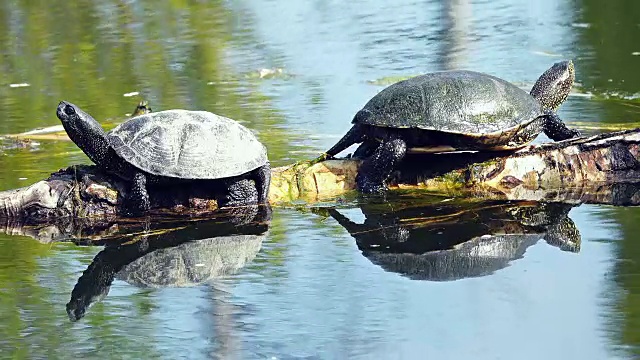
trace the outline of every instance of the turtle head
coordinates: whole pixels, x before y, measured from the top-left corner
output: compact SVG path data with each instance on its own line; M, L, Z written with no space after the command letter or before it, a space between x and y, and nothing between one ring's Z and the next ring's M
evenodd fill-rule
M60 120L69 138L97 165L101 165L107 153L108 147L108 143L105 131L95 119L75 105L66 101L62 101L58 104L56 115Z
M64 128L69 132L69 130L78 131L82 128L88 123L97 123L97 121L74 104L65 101L61 101L58 106L56 114L62 123Z
M133 117L150 113L152 110L147 101L145 100L141 100L135 109L131 116L132 117Z
M556 62L552 67L546 70L538 79L531 90L530 94L540 102L546 110L551 110L555 111L567 98L575 80L575 71L573 63L571 60Z

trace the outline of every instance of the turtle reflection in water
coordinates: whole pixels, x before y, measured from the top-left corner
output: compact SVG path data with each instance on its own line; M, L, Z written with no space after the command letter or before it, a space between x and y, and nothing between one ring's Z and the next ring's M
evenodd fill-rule
M102 241L106 247L96 255L91 263L78 280L71 294L71 298L65 307L71 321L77 321L84 316L89 307L106 297L115 278L139 287L185 287L199 285L220 277L235 273L252 261L259 251L263 240L268 235L268 225L271 218L271 209L267 206L253 206L257 210L254 218L247 218L245 213L241 219L229 212L225 216L203 221L160 223L158 227L144 231L138 236L130 234Z
M334 208L329 210L330 215L354 237L364 256L387 271L395 272L416 280L448 281L489 275L509 265L511 261L521 258L528 247L535 244L542 238L549 244L570 252L579 252L581 240L580 234L568 214L573 205L558 203L525 203L486 202L482 203L455 205L448 203L441 203L424 206L412 205L397 211L371 204L363 205L361 209L366 218L363 224L355 223Z

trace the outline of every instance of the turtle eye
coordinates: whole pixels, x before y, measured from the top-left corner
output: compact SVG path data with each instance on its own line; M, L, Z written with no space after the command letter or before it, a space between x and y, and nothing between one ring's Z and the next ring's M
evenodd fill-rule
M68 115L70 116L76 114L76 112L72 105L66 105L64 109L64 112Z

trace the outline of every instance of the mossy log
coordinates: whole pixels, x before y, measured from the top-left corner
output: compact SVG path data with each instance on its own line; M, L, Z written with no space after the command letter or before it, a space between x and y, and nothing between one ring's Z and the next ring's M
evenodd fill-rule
M388 182L391 189L418 190L450 196L518 200L612 203L636 205L635 187L626 186L638 182L640 171L639 158L640 128L559 142L528 146L516 152L427 154L410 155ZM122 210L121 206L127 187L120 179L103 173L96 166L75 166L55 172L49 178L23 188L0 192L0 217L18 220L22 223L38 223L64 217L94 219L118 217ZM315 164L278 167L272 170L270 201L273 206L284 206L306 202L330 201L355 189L355 178L361 161L352 159L336 159ZM215 210L217 206L208 190L195 186L150 189L153 212L187 215L199 214Z

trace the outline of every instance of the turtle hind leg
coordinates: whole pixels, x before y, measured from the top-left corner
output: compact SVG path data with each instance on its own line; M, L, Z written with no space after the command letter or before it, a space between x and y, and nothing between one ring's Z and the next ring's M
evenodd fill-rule
M266 195L260 193L268 190L270 171L267 165L257 169L249 176L238 177L226 180L223 184L225 189L223 193L217 197L218 207L222 210L230 217L228 221L236 225L247 224L253 221L260 221L256 218L261 214L266 212L270 216L271 208ZM263 178L262 183L266 185L266 190L261 190L262 186L254 179ZM263 205L258 205L262 197L266 198Z
M545 116L545 120L543 126L543 132L551 139L555 141L560 141L580 137L581 133L577 130L568 128L560 118L554 113L550 113Z
M234 207L248 205L254 205L258 203L260 197L259 190L256 183L253 179L246 177L236 177L225 181L224 182L224 191L217 198L217 200L219 207Z
M270 186L271 176L271 171L270 164L268 163L263 166L259 168L252 171L251 176L254 181L257 192L257 203L262 204L268 203L269 190Z
M136 172L131 181L131 186L128 194L125 200L125 215L130 216L139 216L147 212L150 208L150 200L146 185L147 183L147 179L146 175L140 172Z
M386 182L401 160L405 157L407 150L407 146L405 141L399 138L395 138L379 145L373 154L363 162L356 177L356 181L358 190L367 194L383 193L386 189Z

